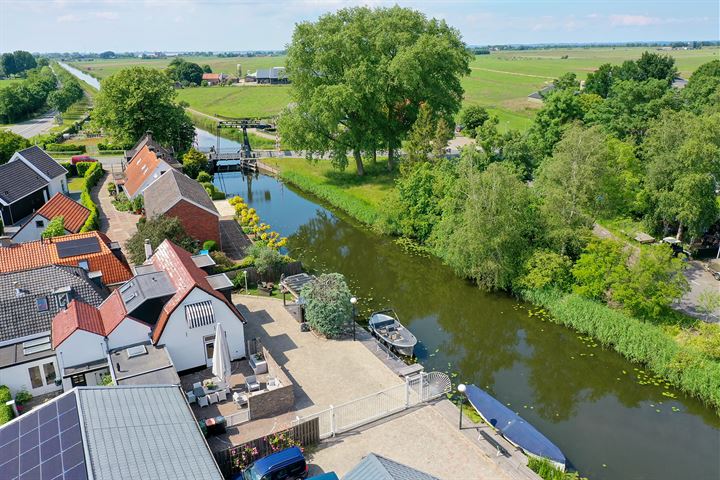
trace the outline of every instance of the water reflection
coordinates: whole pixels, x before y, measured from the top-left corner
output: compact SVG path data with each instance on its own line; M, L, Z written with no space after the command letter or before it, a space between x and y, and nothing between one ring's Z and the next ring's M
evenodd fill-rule
M289 238L290 253L307 267L320 272L338 271L346 275L353 291L362 299L361 314L391 305L419 339L418 356L428 370L440 370L458 374L454 379L472 382L489 389L559 445L576 467L591 479L719 479L720 421L713 412L676 391L638 384L636 367L617 355L581 339L574 331L527 316L528 306L502 295L488 295L458 278L435 258L410 255L388 237L378 236L340 214L334 213L271 177L252 178L234 174L222 174L226 192L244 195L266 223ZM677 400L663 396L664 391L677 396Z

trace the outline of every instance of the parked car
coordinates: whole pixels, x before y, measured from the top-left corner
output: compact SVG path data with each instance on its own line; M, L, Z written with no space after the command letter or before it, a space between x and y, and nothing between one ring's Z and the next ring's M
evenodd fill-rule
M76 155L71 157L71 163L74 165L81 162L97 162L97 159L95 159L87 155Z
M243 472L233 477L233 480L293 480L306 479L308 474L308 468L307 463L301 450L297 447L293 447L277 452L257 460L249 465Z

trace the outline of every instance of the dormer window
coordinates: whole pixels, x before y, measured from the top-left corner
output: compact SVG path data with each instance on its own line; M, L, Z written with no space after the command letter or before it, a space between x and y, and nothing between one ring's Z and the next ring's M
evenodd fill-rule
M39 312L45 312L49 310L49 308L48 299L45 297L41 297L36 299L36 304Z
M72 290L70 287L67 287L56 290L53 294L58 304L62 308L67 308L72 298Z
M78 262L78 266L87 272L91 271L90 270L89 263L87 260L82 260Z

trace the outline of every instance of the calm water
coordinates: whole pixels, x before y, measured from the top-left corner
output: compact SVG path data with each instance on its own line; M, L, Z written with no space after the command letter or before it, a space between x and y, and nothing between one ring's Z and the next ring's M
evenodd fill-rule
M65 68L69 72L81 80L98 90L100 89L100 83L97 79L86 73L63 62L58 62L61 67Z
M720 421L713 412L675 390L639 384L637 367L613 352L603 350L568 329L528 316L528 306L502 295L485 294L455 275L437 260L407 253L390 238L376 235L345 216L323 206L320 202L273 178L244 176L240 173L217 174L215 183L229 194L241 195L272 228L289 237L290 253L315 272L343 272L360 299L363 312L391 305L419 339L418 357L427 369L456 373L454 380L477 384L490 390L497 398L511 406L557 444L580 472L593 479L720 479ZM669 398L662 393L667 391L678 398Z

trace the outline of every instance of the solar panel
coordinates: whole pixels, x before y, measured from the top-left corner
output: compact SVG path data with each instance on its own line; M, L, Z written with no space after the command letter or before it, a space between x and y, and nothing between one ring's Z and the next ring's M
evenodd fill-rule
M57 253L60 258L66 258L81 255L99 253L101 249L99 241L97 237L86 237L88 238L83 238L56 243Z
M3 453L0 457L0 470L4 478L30 478L42 480L58 479L87 480L87 475L83 445L75 394L74 392L47 403L38 409L25 414L16 421L0 428L0 449Z

